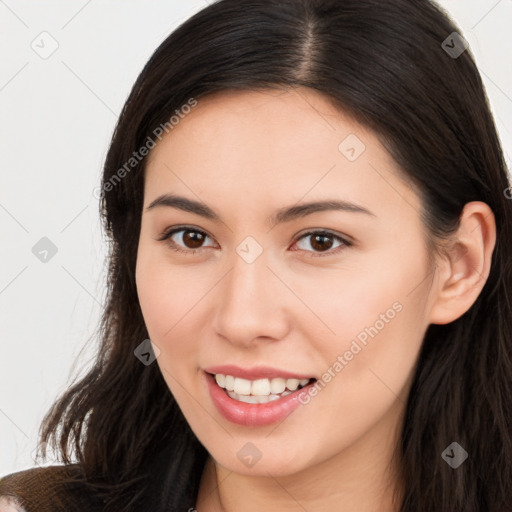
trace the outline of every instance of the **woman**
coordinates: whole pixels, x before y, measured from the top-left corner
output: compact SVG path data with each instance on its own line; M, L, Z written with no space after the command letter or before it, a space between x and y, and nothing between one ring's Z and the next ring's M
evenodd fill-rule
M58 400L42 423L41 447L55 446L65 464L13 473L0 480L3 502L28 510L187 511L291 510L504 512L512 510L512 261L512 205L504 160L479 73L455 25L428 0L285 0L222 0L194 15L164 41L145 66L124 106L106 160L101 190L101 211L111 243L108 303L101 322L103 343L94 368Z

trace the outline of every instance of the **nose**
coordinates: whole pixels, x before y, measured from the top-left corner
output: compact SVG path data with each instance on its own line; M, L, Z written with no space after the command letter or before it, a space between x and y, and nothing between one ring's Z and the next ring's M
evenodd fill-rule
M269 267L264 251L254 262L249 263L235 253L232 259L232 268L217 287L217 304L214 325L216 333L233 344L244 347L252 346L257 342L268 342L283 339L286 335L291 324L289 313L287 306L291 298L285 295L290 293Z

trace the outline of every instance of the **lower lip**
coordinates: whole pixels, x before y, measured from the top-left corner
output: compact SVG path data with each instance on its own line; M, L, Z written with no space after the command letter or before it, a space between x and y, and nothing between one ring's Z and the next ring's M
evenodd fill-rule
M302 404L299 400L299 394L309 392L309 387L313 385L315 381L302 388L297 390L282 398L263 404L250 404L232 399L223 388L219 387L216 383L213 375L203 372L207 382L211 398L220 413L228 420L239 425L250 426L263 426L272 424L283 420Z

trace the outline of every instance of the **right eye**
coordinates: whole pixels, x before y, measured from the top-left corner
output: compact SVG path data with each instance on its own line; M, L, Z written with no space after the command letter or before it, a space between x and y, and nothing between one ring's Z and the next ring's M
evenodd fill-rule
M160 241L165 241L168 246L173 250L184 253L193 254L202 249L201 245L205 240L206 238L210 238L208 234L198 229L190 227L181 227L168 229L157 239ZM179 240L183 244L180 247ZM182 233L181 236L177 234Z

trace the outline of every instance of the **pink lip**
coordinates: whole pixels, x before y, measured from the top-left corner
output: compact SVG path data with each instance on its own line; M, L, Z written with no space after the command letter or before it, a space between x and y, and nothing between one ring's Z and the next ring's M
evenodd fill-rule
M303 388L297 390L286 396L277 400L263 404L249 404L232 399L225 390L218 386L215 381L215 377L203 371L203 376L206 380L210 395L213 402L222 416L234 423L245 426L251 426L255 427L268 425L283 420L302 404L299 400L300 393L308 393L308 388L314 384L314 381Z
M287 371L274 368L261 366L248 369L241 368L234 365L221 365L219 366L205 368L204 371L211 374L220 374L243 378L250 380L265 378L269 379L282 377L283 378L290 379L294 378L299 380L312 378L312 375L295 374Z

